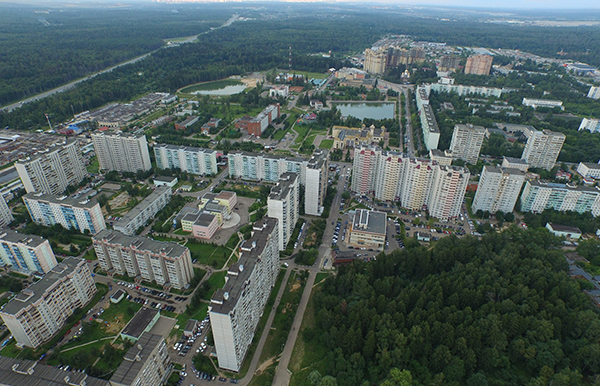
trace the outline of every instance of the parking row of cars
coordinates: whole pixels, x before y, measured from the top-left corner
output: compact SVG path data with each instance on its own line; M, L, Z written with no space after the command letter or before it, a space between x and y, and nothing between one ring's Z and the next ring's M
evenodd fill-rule
M340 230L341 225L341 221L337 221L335 231L334 229L334 233L332 241L332 245L336 245L338 241L338 238ZM343 234L341 240L344 241L345 235ZM342 229L342 234L343 232L343 230Z

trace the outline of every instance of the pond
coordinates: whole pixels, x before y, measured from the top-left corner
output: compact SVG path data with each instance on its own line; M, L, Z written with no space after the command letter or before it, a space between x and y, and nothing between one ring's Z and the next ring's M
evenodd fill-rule
M218 89L210 90L199 90L190 93L196 95L198 94L201 95L218 95L222 96L233 95L241 92L247 87L244 83L239 85L229 85Z
M352 116L362 120L366 118L379 120L384 119L393 119L395 111L395 103L393 102L339 102L334 102L331 104L338 109L343 117Z

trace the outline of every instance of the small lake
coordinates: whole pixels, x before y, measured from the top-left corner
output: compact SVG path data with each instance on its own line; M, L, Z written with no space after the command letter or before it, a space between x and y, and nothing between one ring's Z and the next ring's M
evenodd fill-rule
M222 88L211 90L202 90L191 92L191 94L198 95L218 95L222 96L233 95L242 92L246 87L245 83L240 85L229 85Z
M352 116L362 120L366 118L379 120L384 119L393 119L395 110L395 102L376 102L370 103L360 102L356 103L340 102L334 102L331 104L338 109L343 117Z

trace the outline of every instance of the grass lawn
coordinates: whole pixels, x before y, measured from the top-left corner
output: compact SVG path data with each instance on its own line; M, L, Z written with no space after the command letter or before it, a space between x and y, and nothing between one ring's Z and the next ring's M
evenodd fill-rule
M276 131L273 135L273 139L275 140L279 140L283 139L284 136L289 132L289 128L286 130L280 130Z
M322 140L319 146L320 149L331 149L333 145L334 140L330 139L326 139Z
M299 145L303 142L306 135L310 129L310 127L309 126L301 125L296 125L295 124L294 129L298 134L298 135L295 140L294 143Z
M226 244L226 247L231 249L232 250L236 247L239 241L239 237L236 232L235 234L234 232Z
M316 79L323 79L327 78L328 74L326 73L309 72L299 71L293 71L294 74L298 75L302 75L307 79L305 80L309 80L313 78Z
M217 246L206 243L191 243L189 242L184 245L189 248L193 259L197 259L197 263L201 264L210 265L215 268L220 268L224 265L232 251L231 249L223 246Z
M190 232L182 230L183 229L178 229L172 233L174 233L174 234L186 236L184 235L190 235Z
M205 300L210 300L213 294L217 289L222 288L225 283L225 276L227 275L227 271L222 271L220 272L216 272L211 275L208 280L210 287L206 292L205 296L202 298Z
M203 320L206 316L208 311L208 303L200 303L197 309L193 315L189 315L189 314L185 312L177 316L177 325L179 325L179 328L182 332L187 323L190 319L195 319L199 321Z
M99 172L99 162L97 158L95 156L93 160L86 168L89 173L96 174Z
M269 366L262 372L258 375L254 376L248 386L268 386L272 385L272 381L273 381L277 365L278 364L274 363Z
M197 91L204 91L217 90L229 86L239 85L243 85L243 83L239 81L231 79L223 79L216 81L208 82L192 85L185 87L179 90L179 92L184 93L191 93Z
M97 260L97 256L94 249L93 248L89 250L88 250L83 257L84 259L89 260Z
M308 376L313 370L317 370L323 375L327 374L327 370L325 361L327 354L327 349L319 343L319 338L309 334L303 335L307 329L314 330L316 317L314 308L313 299L315 292L320 290L318 285L313 291L306 310L300 330L298 338L295 344L290 362L290 369L292 373L290 384L292 386L309 386L312 384L307 380Z

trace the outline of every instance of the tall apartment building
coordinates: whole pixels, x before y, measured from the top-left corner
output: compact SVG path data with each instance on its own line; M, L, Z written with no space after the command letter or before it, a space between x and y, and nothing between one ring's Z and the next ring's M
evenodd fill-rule
M100 267L111 275L115 274L126 275L137 280L154 281L161 286L182 289L187 287L193 276L193 269L189 249L177 243L156 241L147 237L135 236L128 236L116 230L104 230L93 237L93 243Z
M110 382L106 380L92 377L82 371L73 369L69 370L62 370L57 367L47 365L34 361L4 357L0 357L0 378L3 386L30 386L34 385L55 386L66 385L89 386L111 386Z
M6 226L15 220L10 209L5 199L1 193L0 196L0 227Z
M297 175L292 173L284 173L276 186L272 187L269 195L267 199L268 211L267 216L278 219L279 245L279 250L285 250L293 232L295 225L299 218L299 179Z
M593 119L583 118L578 130L580 131L583 130L587 130L593 133L596 132L600 132L600 120L598 119Z
M547 209L553 209L559 211L575 211L579 213L590 212L596 218L600 213L600 191L596 188L581 186L572 186L567 184L547 183L536 181L527 181L520 198L521 204L521 211L540 213Z
M27 193L37 192L58 195L63 194L68 186L77 186L88 174L80 151L76 141L70 141L61 146L57 146L46 151L24 159L20 160L15 163L15 167Z
M255 331L279 271L279 248L278 221L274 218L266 218L254 224L251 238L242 243L240 259L228 269L224 287L216 291L211 300L209 311L210 320L219 366L224 369L237 372L241 367L254 336Z
M415 96L422 129L424 142L427 150L437 149L439 143L440 131L433 111L429 103L429 96L430 90L427 88L422 86L418 86Z
M304 186L305 192L305 213L309 215L319 215L322 209L327 187L327 151L319 148L310 159L294 157L275 156L248 152L232 152L228 154L229 177L277 183L281 175L287 172L296 173L299 177L300 184Z
M433 160L411 158L400 153L384 151L375 146L364 146L355 150L354 154L352 191L359 194L366 194L373 193L376 199L388 201L399 201L401 206L412 210L428 210L430 215L442 219L458 217L470 175L467 169L448 165L442 165Z
M48 240L36 235L21 234L9 229L0 230L0 263L4 266L11 266L11 269L27 274L35 272L43 273L47 273L57 265L56 258Z
M172 191L171 187L164 185L156 188L153 192L126 214L121 219L114 223L113 228L129 236L133 235L140 226L144 226L150 219L153 219L156 214L168 204L172 196Z
M426 88L439 93L445 92L446 93L455 93L462 96L473 94L481 95L487 97L495 97L499 98L504 93L508 91L507 89L495 88L479 86L450 84L435 83L431 84L424 85Z
M76 199L63 196L57 196L38 193L30 193L23 196L23 200L31 218L34 222L44 226L52 226L56 224L60 224L67 229L75 229L83 233L87 229L92 235L106 228L106 226L99 203L94 200L84 199Z
M374 49L366 49L365 52L364 70L369 73L376 74L382 74L385 72L387 64L388 54L386 50L380 49L372 50Z
M305 172L306 179L304 187L305 187L305 213L308 215L313 215L317 216L322 214L325 197L327 192L328 168L327 150L321 149L317 149L307 164Z
M599 100L597 99L600 99L600 87L598 86L591 86L589 91L587 95L587 98Z
M443 56L440 62L439 69L441 71L453 71L458 69L460 64L461 58L457 56L451 55L446 55L444 56Z
M543 168L549 170L553 168L559 155L563 144L566 138L564 134L553 132L549 130L537 131L538 130L531 132L522 154L521 159L525 160L532 168Z
M450 146L450 150L452 153L453 159L461 159L472 164L476 164L485 135L485 128L468 124L456 124L454 128L453 134Z
M139 339L128 351L125 355L121 364L114 373L110 379L110 386L157 386L165 384L172 370L172 364L168 352L164 338L160 335L144 332Z
M83 308L93 297L97 291L90 271L84 259L69 257L56 266L41 279L22 291L14 298L6 304L0 315L19 345L36 348L51 339L54 334L61 330L69 316L78 308Z
M519 195L526 176L525 172L521 170L486 165L483 168L473 203L472 207L474 211L482 210L491 213L495 213L500 210L505 213L512 212Z
M92 139L99 164L99 170L125 172L136 172L140 170L146 171L152 168L151 164L146 137L143 133L97 132L92 134Z
M216 152L213 150L194 147L179 146L164 144L155 144L154 151L157 167L160 169L179 169L185 172L197 175L212 175L218 173Z
M473 55L475 56L470 56L467 60L464 71L465 74L484 75L489 75L492 65L493 57L489 55Z
M274 104L268 106L264 109L255 117L245 116L239 119L235 124L235 128L240 129L246 130L249 135L253 135L260 138L262 134L272 122L280 116L280 104Z
M470 174L467 170L462 167L435 165L431 186L430 195L427 204L427 210L431 217L445 220L458 217L460 213L463 200L468 185Z

